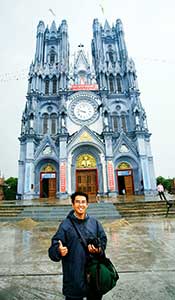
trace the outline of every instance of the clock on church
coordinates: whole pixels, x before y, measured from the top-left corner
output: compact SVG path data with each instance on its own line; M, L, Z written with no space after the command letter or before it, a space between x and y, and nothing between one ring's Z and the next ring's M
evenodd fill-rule
M78 124L89 124L95 122L98 117L98 104L95 99L96 98L94 95L83 92L81 92L74 94L71 98L71 103L70 103L68 111L69 111L69 115L72 121Z

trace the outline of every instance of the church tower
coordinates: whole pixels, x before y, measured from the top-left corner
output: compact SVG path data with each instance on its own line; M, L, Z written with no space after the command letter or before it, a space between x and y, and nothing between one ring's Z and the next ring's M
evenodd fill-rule
M50 28L46 27L42 21L39 22L37 29L35 58L30 67L27 97L26 105L22 117L20 141L19 175L18 180L18 198L27 199L48 197L66 198L76 190L84 191L93 197L98 193L102 196L114 196L120 194L151 194L155 192L156 186L153 163L150 145L150 134L147 127L146 114L141 104L137 81L137 77L134 62L128 55L124 37L123 26L120 20L116 20L116 25L111 27L106 20L103 28L96 18L93 23L92 56L92 65L85 53L83 45L79 46L73 62L69 62L69 48L67 23L64 19L58 29L54 20Z

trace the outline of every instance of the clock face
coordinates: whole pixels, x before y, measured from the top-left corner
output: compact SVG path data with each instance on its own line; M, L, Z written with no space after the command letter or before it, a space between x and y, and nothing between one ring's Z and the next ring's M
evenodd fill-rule
M96 97L84 92L80 92L75 94L71 97L71 101L72 100L69 106L69 115L72 121L78 124L89 124L95 121L98 117L99 116L98 111L98 104L96 101Z
M83 121L87 121L87 120L91 119L95 112L95 110L92 104L88 102L82 100L82 101L79 102L75 105L74 110L74 115L79 119Z

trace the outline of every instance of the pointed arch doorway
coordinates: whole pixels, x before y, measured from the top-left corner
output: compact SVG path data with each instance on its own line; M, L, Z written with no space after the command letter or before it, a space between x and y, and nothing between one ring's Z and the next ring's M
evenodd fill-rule
M46 164L42 169L40 173L40 197L43 198L56 198L56 171L54 167L50 164Z
M96 196L98 189L98 183L97 170L96 161L94 157L91 155L86 153L79 156L76 163L76 190L79 191L87 193L89 196L90 203L96 201Z
M133 195L134 193L133 175L133 171L130 165L126 162L122 162L118 165L117 169L117 173L118 191L119 195L125 195L123 194L129 195Z

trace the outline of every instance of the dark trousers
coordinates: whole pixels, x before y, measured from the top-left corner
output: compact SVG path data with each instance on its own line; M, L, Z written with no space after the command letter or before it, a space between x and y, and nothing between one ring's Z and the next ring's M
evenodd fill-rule
M101 300L102 298L102 296L97 295L94 293L90 294L89 294L86 299L89 300ZM82 300L86 298L76 298L66 297L65 300Z
M164 192L159 192L160 199L163 200L164 197L165 202L167 200L165 196Z
M66 297L65 300L83 300L82 296L81 298L76 298Z
M102 296L94 293L92 292L93 293L89 293L87 297L87 300L101 300L102 298Z

